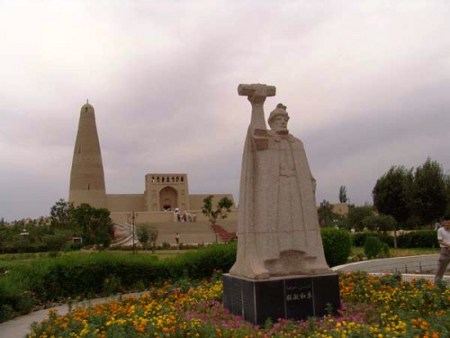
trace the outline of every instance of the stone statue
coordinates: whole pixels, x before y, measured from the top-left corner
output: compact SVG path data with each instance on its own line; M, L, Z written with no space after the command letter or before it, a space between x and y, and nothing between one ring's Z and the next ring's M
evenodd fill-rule
M240 84L238 88L239 95L247 96L252 106L252 115L244 146L241 176L238 227L238 249L236 262L230 271L230 275L256 279L266 279L277 276L304 275L317 275L331 272L325 260L320 233L315 197L315 180L311 174L303 144L300 140L289 134L287 127L289 116L284 105L280 104L271 113L268 121L271 129L266 128L263 105L267 96L275 96L276 87L259 84L245 85Z

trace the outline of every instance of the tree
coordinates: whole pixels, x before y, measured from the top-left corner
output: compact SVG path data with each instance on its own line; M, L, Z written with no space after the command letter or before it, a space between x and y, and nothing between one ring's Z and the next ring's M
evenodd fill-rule
M412 188L414 181L414 177L412 173L412 169L407 169L403 166L392 166L387 173L378 179L372 192L375 207L380 214L389 215L393 217L395 221L393 230L394 230L394 247L397 248L397 224L401 224L405 227L407 220L411 218L413 209L412 202Z
M416 168L412 192L413 206L423 223L430 224L436 220L444 216L447 208L447 195L445 177L442 167L439 163L428 158L424 164L420 167Z
M373 207L369 205L364 205L366 206L354 206L349 209L348 219L348 223L350 227L354 227L355 229L359 231L363 230L364 226L363 222L362 222L365 217L372 216L373 214Z
M412 197L411 192L414 176L413 178L412 169L409 170L402 166L393 166L383 176L378 179L372 192L374 205L379 213L392 216L400 224L404 224L411 215L412 211Z
M347 203L348 201L346 189L346 186L340 186L339 193L339 199L340 203Z
M396 227L396 223L397 223L394 217L390 215L372 215L364 218L362 221L363 226L367 228L369 230L373 232L377 232L378 234L381 232L387 234L388 231L393 231Z
M3 252L4 247L6 247L8 243L12 243L12 239L13 237L12 233L12 229L9 227L3 222L1 222L0 225L0 253L4 253Z
M444 176L444 178L446 189L447 203L446 210L444 218L450 218L450 174L447 172Z
M152 252L154 253L156 245L157 237L158 239L159 232L157 228L153 226L151 226L148 228L149 236L149 240L151 244L152 248Z
M137 227L136 234L139 241L143 246L144 248L148 248L147 247L150 237L149 233L147 229L146 225L141 225Z
M227 213L231 211L231 209L233 202L226 196L219 200L214 210L213 207L213 202L212 204L213 195L210 195L203 200L204 204L202 208L202 213L208 217L211 225L215 225L218 217L224 219L227 217Z
M96 208L84 203L73 209L72 214L72 223L82 229L83 244L92 245L101 245L104 247L108 247L111 242L113 231L113 224L111 220L109 210L102 208Z
M73 206L72 203L68 202L63 199L59 199L51 208L50 213L51 221L51 225L55 227L66 227L70 226L71 222L71 214L73 210Z
M319 208L318 209L318 214L319 222L320 226L325 227L330 227L334 225L334 220L336 219L336 215L332 210L333 208L329 201L325 200L323 200L320 204Z
M156 227L147 225L143 224L139 226L138 227L136 232L139 242L144 246L142 247L147 248L149 243L150 244L152 248L152 252L154 252L155 251L156 243L159 233L158 229Z
M60 231L54 234L48 234L43 236L42 238L42 242L46 244L48 250L51 251L55 252L59 251L63 249L65 244L67 243L68 239L67 233L62 232L64 231Z

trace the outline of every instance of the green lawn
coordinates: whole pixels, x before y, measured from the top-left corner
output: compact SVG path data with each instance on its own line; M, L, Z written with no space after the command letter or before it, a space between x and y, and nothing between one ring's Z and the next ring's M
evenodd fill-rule
M0 254L0 262L29 262L41 258L45 258L57 256L68 255L78 255L95 253L98 251L82 250L80 251L61 252L55 253L48 252L34 253L24 253L4 254ZM158 259L165 259L170 258L181 255L189 251L193 251L192 250L156 250L154 254L160 258ZM133 252L130 250L107 250L108 253L120 255L133 255ZM153 254L151 250L137 250L135 255L142 255Z
M52 253L45 252L43 253L28 253L6 254L0 254L0 262L27 262L32 261L38 258L45 258L57 255L70 255L89 254L96 251L81 250L83 251L79 251ZM398 249L390 248L390 257L399 257L439 253L439 248L422 248ZM156 250L154 254L160 258L158 259L166 259L181 255L189 251L195 250L194 248L189 250ZM133 252L129 250L108 250L109 253L121 255L133 255ZM363 247L352 247L352 252L351 257L359 254L363 255L364 251ZM138 250L136 254L139 255L153 254L150 250Z

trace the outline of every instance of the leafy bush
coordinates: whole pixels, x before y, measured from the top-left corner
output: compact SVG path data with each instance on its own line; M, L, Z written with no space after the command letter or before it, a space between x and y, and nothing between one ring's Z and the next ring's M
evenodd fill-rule
M394 247L394 237L385 233L379 233L377 237L379 238L381 242L385 244L389 247Z
M366 239L367 237L372 236L378 237L378 238L381 242L386 243L389 247L393 247L394 245L394 240L393 236L388 235L384 233L377 234L370 232L366 231L364 232L358 232L354 234L351 235L353 245L357 247L363 247Z
M325 257L327 262L330 267L346 263L351 252L351 248L352 244L350 233L348 231L331 228L325 228L321 230L321 234L324 248Z
M388 258L390 257L389 246L385 243L383 243L382 246L381 255L380 253L380 258Z
M367 236L364 245L364 252L367 258L369 259L376 258L382 252L383 248L383 244L377 237L373 236Z
M352 244L357 247L363 247L364 245L365 240L368 235L373 235L369 232L365 231L366 232L357 232L351 235L352 240Z
M24 291L22 283L17 278L13 278L11 282L8 282L3 276L0 280L0 322L13 318L16 314L24 314L30 312L35 304L36 300L32 292Z

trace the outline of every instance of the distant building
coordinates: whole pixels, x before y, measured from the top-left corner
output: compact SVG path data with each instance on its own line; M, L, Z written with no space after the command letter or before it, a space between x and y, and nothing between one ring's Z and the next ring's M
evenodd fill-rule
M332 212L338 215L343 216L347 216L349 212L349 205L346 203L335 203L337 204L332 204Z
M139 212L140 222L157 222L172 221L174 213L168 211L180 210L198 213L201 219L202 200L210 194L189 194L188 176L184 173L150 173L145 176L145 188L142 194L107 194L106 191L101 149L96 125L94 108L91 104L87 103L81 107L78 130L76 138L70 177L69 200L75 206L85 203L98 208L107 208L111 213L111 217L116 221L128 222L131 211ZM226 196L234 202L232 194L213 194L214 198L213 203ZM232 219L237 219L237 210L234 206L232 213L228 217Z

